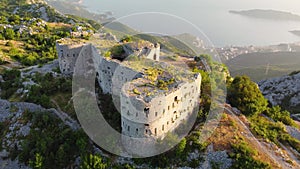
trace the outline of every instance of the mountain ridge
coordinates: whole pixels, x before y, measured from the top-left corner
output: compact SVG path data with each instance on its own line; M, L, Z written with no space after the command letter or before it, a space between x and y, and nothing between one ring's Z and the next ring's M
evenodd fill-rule
M234 10L230 10L229 13L242 15L243 16L254 18L270 20L287 21L300 21L300 16L292 13L290 12L281 11L269 9L251 9L249 10L244 10L238 11Z

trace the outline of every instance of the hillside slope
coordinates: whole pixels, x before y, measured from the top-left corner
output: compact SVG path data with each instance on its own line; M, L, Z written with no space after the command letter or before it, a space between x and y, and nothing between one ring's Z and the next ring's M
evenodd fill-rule
M55 0L46 0L47 3L54 8L60 12L64 14L69 14L78 16L93 20L99 23L109 22L109 21L113 20L113 19L110 12L106 12L105 14L99 14L93 13L89 11L82 5L71 1Z
M48 5L45 1L41 0L37 1L30 1L20 0L16 1L10 0L5 1L3 0L0 3L0 10L1 8L0 17L0 63L1 67L6 67L29 66L39 64L44 64L57 58L56 47L56 40L66 37L74 37L83 33L83 31L87 31L92 32L100 27L100 25L94 21L92 21L78 17L72 16L67 16L60 13L56 10ZM81 38L87 38L87 33ZM73 35L72 32L76 32ZM11 64L13 65L6 65Z
M42 19L48 22L67 22L70 20L60 13L53 8L49 6L48 6L46 2L42 0L35 1L31 0L17 0L15 1L9 0L7 1L0 1L0 4L1 16L18 15L21 17L33 17Z
M284 52L262 53L258 52L256 53L244 54L236 57L232 59L225 63L229 68L231 75L235 76L240 75L245 75L249 76L253 80L257 82L264 79L276 77L285 75L299 69L300 65L300 52Z

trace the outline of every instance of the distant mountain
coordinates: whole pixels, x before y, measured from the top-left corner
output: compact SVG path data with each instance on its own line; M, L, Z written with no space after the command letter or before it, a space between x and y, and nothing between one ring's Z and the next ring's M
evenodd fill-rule
M288 12L273 10L255 9L251 9L253 10L247 10L237 11L233 10L229 11L230 13L237 14L244 16L261 19L273 20L288 21L300 21L300 16L292 13Z
M195 56L196 53L195 52L191 47L182 41L178 40L178 39L171 36L156 36L147 34L143 34L141 33L136 35L133 37L148 41L152 43L158 43L161 45L161 49L164 50L171 51L174 53L184 56Z
M103 23L104 27L104 30L108 31L114 34L119 38L121 38L126 35L133 35L141 33L139 32L138 31L133 29L126 25L116 21L112 21L114 22L109 22Z
M76 15L77 16L93 20L99 23L108 22L114 19L112 17L110 12L104 13L106 14L101 14L93 13L87 10L85 6L82 5L74 0L46 0L46 1L49 5L53 7L61 13L66 14Z
M300 30L292 30L294 31L291 31L289 32L295 35L300 36Z
M293 113L300 113L300 71L292 73L290 75L286 75L284 76L266 80L264 80L258 83L263 94L270 102L273 105L279 105Z
M276 77L285 75L299 69L300 65L300 52L271 52L267 53L255 52L257 53L243 54L238 56L230 60L225 63L228 67L232 76L243 75L248 75L253 80L257 82L264 79Z
M182 34L181 34L173 36L175 38L183 43L184 43L188 46L198 54L201 53L207 53L207 48L205 47L207 47L204 41L201 39L200 38L188 33L184 33Z

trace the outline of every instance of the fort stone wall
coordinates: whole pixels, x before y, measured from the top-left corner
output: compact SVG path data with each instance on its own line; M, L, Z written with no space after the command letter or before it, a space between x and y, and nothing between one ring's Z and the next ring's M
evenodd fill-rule
M121 121L122 133L127 136L138 138L142 137L153 138L158 138L163 137L168 132L173 130L193 113L193 110L197 109L199 105L201 78L200 74L195 75L194 79L188 82L182 82L177 87L162 95L154 96L149 102L145 102L144 99L139 96L127 96L126 85L134 79L142 78L143 74L124 65L120 61L107 58L99 55L95 55L93 50L97 50L90 45L88 46L85 44L73 44L71 45L57 44L57 49L59 60L59 64L62 74L68 75L72 75L77 58L80 54L98 56L94 59L96 62L97 79L104 94L111 94L114 99L116 108L121 112L122 117ZM154 48L143 49L146 57L150 59L158 61L160 56L160 47L158 43Z
M56 46L58 55L59 65L60 70L62 74L67 75L72 75L72 74L74 71L74 67L77 59L84 45L85 44L76 44L72 45L66 44L67 45L58 44L57 42Z
M122 130L122 133L128 136L133 137L157 137L155 138L163 137L167 132L172 131L177 127L184 121L188 119L189 115L199 108L200 89L201 83L201 75L196 75L194 82L185 82L180 84L177 89L167 94L159 96L154 97L149 103L144 102L144 100L138 96L128 96L127 91L128 89L126 84L122 90L121 99Z
M157 44L154 44L154 47L149 49L143 49L146 51L143 51L147 54L145 54L146 58L157 61L161 60L160 59L160 46L157 42Z

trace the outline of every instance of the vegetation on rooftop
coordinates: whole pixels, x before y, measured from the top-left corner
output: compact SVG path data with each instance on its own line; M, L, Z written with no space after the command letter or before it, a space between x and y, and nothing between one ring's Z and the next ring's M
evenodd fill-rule
M144 72L145 74L147 79L153 82L156 81L157 81L158 78L161 74L162 76L163 71L159 69L153 68L147 68L147 70L146 68Z
M133 91L133 93L137 95L141 95L141 93L137 90L139 89L134 88Z

